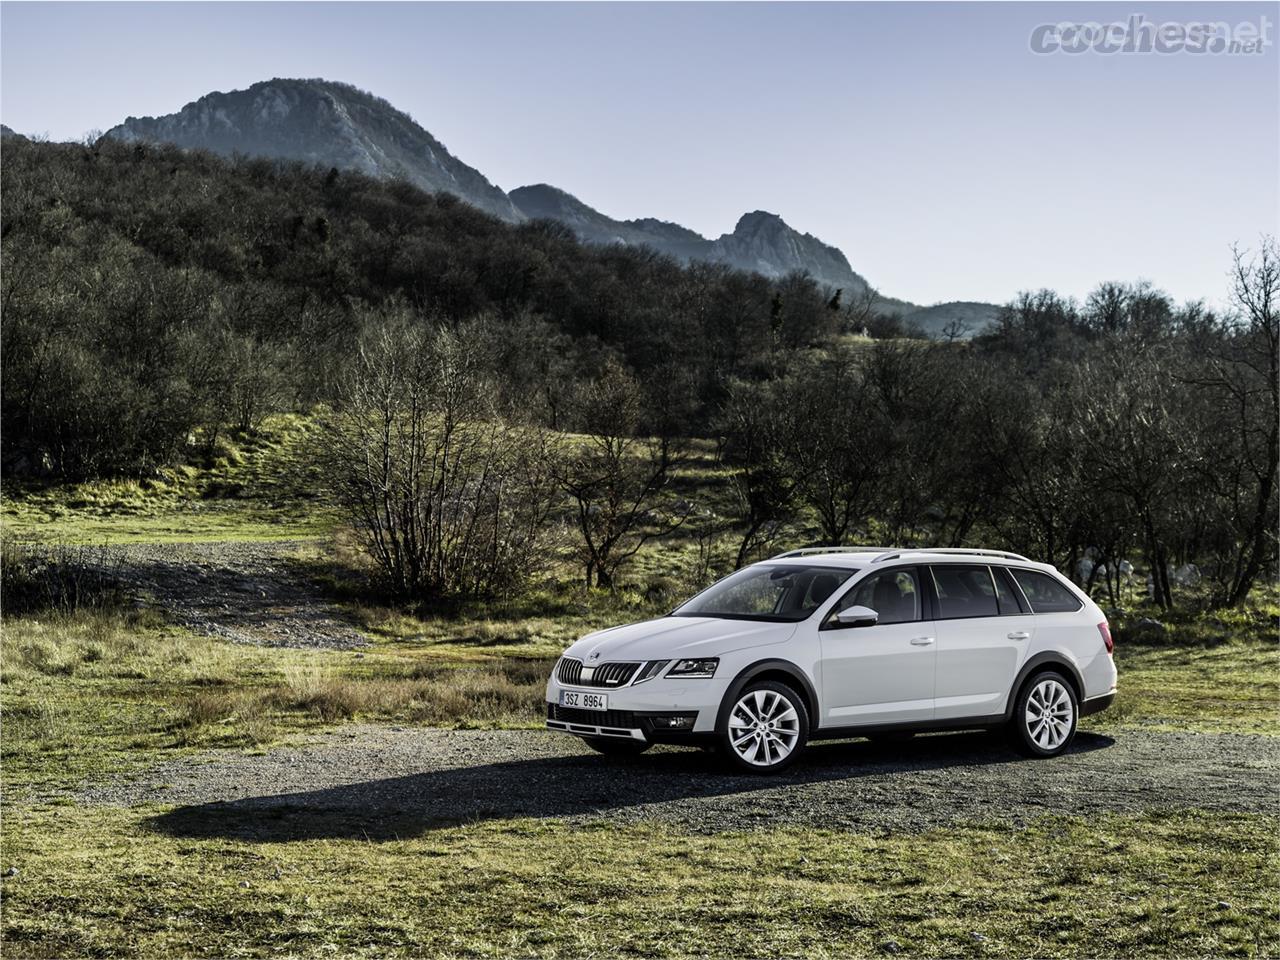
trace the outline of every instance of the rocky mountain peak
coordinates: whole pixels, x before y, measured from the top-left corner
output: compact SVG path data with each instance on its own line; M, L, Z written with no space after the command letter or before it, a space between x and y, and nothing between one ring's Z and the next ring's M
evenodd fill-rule
M760 233L779 234L790 229L780 216L764 211L758 210L742 215L735 226L733 233L737 235L744 235Z
M293 160L354 170L377 177L401 177L431 192L449 192L483 210L512 222L524 219L504 192L457 158L409 116L382 99L346 83L317 79L275 79L258 82L243 90L210 93L164 117L131 117L105 135L129 141L171 142L184 147L206 149L225 155L237 153Z
M273 78L236 91L209 93L167 117L131 117L105 135L128 141L167 142L227 155L242 154L279 158L356 171L377 177L400 177L430 192L446 192L510 223L533 218L554 219L570 227L582 242L647 246L682 262L713 262L775 278L803 271L823 286L844 291L847 301L870 289L841 251L791 227L777 214L757 209L740 217L732 232L711 240L679 224L650 217L619 221L599 212L566 191L545 183L521 187L508 194L450 153L445 146L409 116L381 98L345 83L319 79ZM920 316L922 325L934 326L960 315L977 326L984 322L980 305L941 305ZM879 308L896 313L919 309L901 301L879 298Z

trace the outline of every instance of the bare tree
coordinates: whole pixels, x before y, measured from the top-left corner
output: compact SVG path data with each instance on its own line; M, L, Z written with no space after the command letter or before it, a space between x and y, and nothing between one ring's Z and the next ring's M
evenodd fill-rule
M465 330L432 329L417 319L399 314L372 325L360 343L354 371L340 389L334 408L323 420L321 452L335 494L395 594L421 600L500 596L515 593L544 561L543 543L555 494L545 438L539 431L513 427L496 418L489 399L494 394L485 381Z
M691 506L668 504L665 492L677 456L673 437L644 437L638 433L643 411L643 393L638 383L614 361L608 361L600 377L580 389L573 403L575 420L585 431L584 435L570 438L555 464L557 482L573 501L574 523L580 538L578 549L587 587L612 588L618 569L649 540L672 532L686 520Z
M1220 413L1216 427L1205 436L1212 445L1211 469L1204 476L1205 487L1218 495L1224 526L1232 534L1220 542L1226 550L1218 571L1218 602L1234 606L1245 601L1263 570L1276 564L1280 449L1280 254L1274 238L1266 237L1255 255L1237 248L1233 249L1232 302L1238 312L1202 341L1187 377Z
M876 488L886 470L884 425L873 399L873 390L859 354L839 348L815 361L798 365L782 385L779 395L783 451L793 479L797 497L816 512L824 544L840 544L850 532L859 528L874 513Z
M740 569L751 555L767 548L777 536L781 524L794 514L795 480L786 456L784 445L787 427L785 412L770 388L763 385L739 384L733 388L725 408L724 426L726 459L735 467L732 483L744 525L735 558L734 569Z

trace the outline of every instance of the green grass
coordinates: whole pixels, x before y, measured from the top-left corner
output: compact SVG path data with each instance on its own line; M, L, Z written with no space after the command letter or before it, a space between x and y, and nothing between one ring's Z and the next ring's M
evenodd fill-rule
M72 616L8 618L3 624L0 700L5 722L0 732L6 784L11 788L65 786L208 747L260 748L285 738L355 719L450 726L539 727L543 688L552 661L579 633L626 617L597 597L573 613L487 620L423 620L382 608L365 608L362 621L375 642L359 651L285 650L233 645L167 625L153 612L88 611ZM1275 643L1253 637L1206 647L1119 646L1120 692L1113 709L1084 721L1086 728L1111 731L1134 727L1280 735L1280 651ZM633 608L633 619L652 612Z
M694 836L669 827L512 820L445 829L386 842L344 839L257 843L231 837L196 839L167 835L150 820L167 808L128 810L55 806L9 810L0 859L20 872L4 882L3 940L9 953L26 957L105 955L555 957L876 956L898 951L907 956L1274 956L1280 945L1275 836L1280 823L1269 817L1190 813L1041 819L1025 827L974 824L889 836L802 828Z
M1136 726L1152 729L1253 733L1280 735L1280 649L1274 641L1257 639L1226 642L1210 648L1186 647L1118 647L1116 652L1119 692L1116 702L1109 711L1084 720L1084 725L1094 729L1113 729Z
M75 544L225 540L272 540L322 536L332 531L338 519L333 509L319 498L319 480L304 454L316 431L314 420L303 416L282 414L268 417L260 429L250 434L224 436L210 453L193 446L186 461L143 480L105 480L75 484L7 482L0 518L5 538Z
M290 736L353 719L455 726L525 726L535 724L550 663L546 648L532 648L522 657L472 651L457 657L411 644L382 643L363 651L282 650L232 645L167 625L149 612L94 611L67 617L6 619L0 691L5 785L10 789L69 787L85 778L107 776L168 757L211 747L260 747Z
M8 488L0 517L7 538L73 543L325 537L325 556L306 549L291 560L326 586L372 643L362 651L266 650L196 636L147 611L104 610L5 618L0 653L0 741L5 786L0 867L20 870L3 883L3 947L14 956L290 955L604 956L1061 956L1278 955L1276 820L1214 813L1043 819L1022 827L982 824L890 836L793 828L705 836L666 826L569 825L558 821L506 820L437 830L382 843L356 838L254 843L232 836L193 838L165 834L155 818L172 808L84 808L56 791L214 747L255 750L353 720L442 726L537 727L551 658L588 630L658 615L728 566L733 545L720 519L731 506L728 478L707 441L675 472L673 491L696 505L698 516L675 536L645 547L611 594L581 590L571 563L522 599L437 615L374 603L354 582L344 535L300 456L314 428L307 418L281 416L149 481ZM1117 621L1120 692L1116 705L1083 725L1115 733L1142 728L1280 735L1280 651L1275 640L1280 594L1271 586L1244 610L1172 615L1162 642L1130 642L1124 632L1149 610L1139 605Z

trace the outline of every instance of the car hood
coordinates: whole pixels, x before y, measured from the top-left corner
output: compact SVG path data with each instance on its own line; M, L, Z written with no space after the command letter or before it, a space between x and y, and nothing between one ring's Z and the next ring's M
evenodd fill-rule
M740 649L783 642L795 632L796 624L703 617L664 617L595 632L582 638L567 649L565 655L591 663L613 660L647 660L719 656Z

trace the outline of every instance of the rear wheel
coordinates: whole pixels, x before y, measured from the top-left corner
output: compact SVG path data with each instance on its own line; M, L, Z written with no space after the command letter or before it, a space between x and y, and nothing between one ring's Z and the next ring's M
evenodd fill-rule
M1020 752L1033 757L1049 757L1059 755L1068 748L1075 734L1079 713L1078 701L1073 688L1063 675L1053 670L1034 675L1023 687L1016 701L1009 732L1013 744Z
M592 749L607 756L620 757L638 756L647 750L651 745L648 741L617 737L582 737L583 742Z
M750 685L736 696L718 733L721 751L736 768L755 773L774 773L786 768L794 761L807 741L809 720L803 698L789 686L773 681L761 681Z

